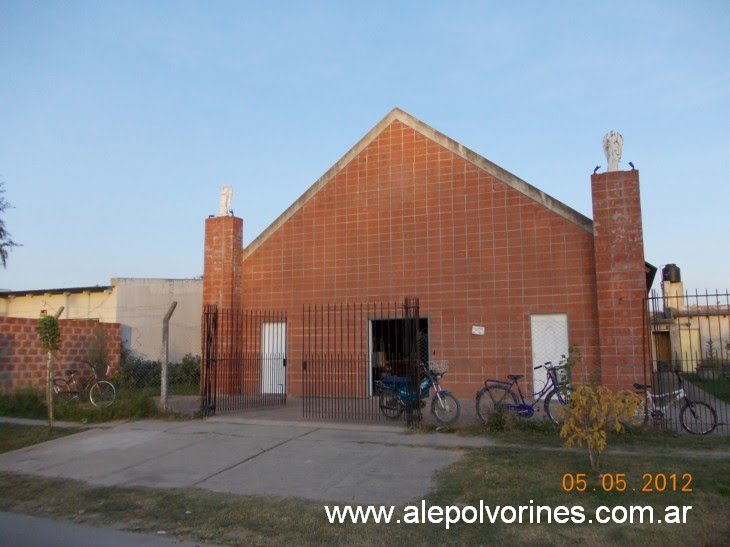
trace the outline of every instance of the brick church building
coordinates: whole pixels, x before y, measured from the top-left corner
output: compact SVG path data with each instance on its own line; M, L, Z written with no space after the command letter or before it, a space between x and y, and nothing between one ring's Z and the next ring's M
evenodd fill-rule
M644 258L638 170L599 173L592 176L593 220L588 218L399 109L393 110L247 247L243 248L243 220L232 216L210 217L206 222L203 303L258 318L255 327L242 323L207 330L208 361L215 358L218 393L265 393L299 396L308 394L309 355L313 346L321 355L358 355L349 361L346 377L337 370L338 357L322 368L315 382L330 388L317 391L318 396L371 397L383 356L388 357L384 332L398 332L404 306L384 314L378 305L417 298L419 335L428 357L449 362L445 384L460 397L471 399L487 377L502 378L509 374L524 374L528 387L540 385L544 373L533 373L533 363L559 359L572 345L579 348L584 361L572 372L577 383L596 373L604 384L619 388L644 377L644 299L647 293L647 268ZM260 352L245 365L231 365L235 360L244 363L251 347ZM254 310L267 310L275 320L254 314Z

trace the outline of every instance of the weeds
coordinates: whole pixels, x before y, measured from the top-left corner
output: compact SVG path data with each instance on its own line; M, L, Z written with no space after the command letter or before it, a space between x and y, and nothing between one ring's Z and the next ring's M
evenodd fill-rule
M39 389L29 388L19 388L8 393L0 393L0 415L36 419L47 419L47 413L45 397L45 393Z
M142 391L151 396L159 396L161 381L161 363L157 361L147 360L135 355L127 349L123 354L121 364L111 380L122 390ZM169 363L168 368L168 393L172 395L199 395L201 357L190 354L186 354L179 363Z
M113 405L106 407L95 407L87 400L62 400L56 399L54 403L54 415L57 420L87 423L96 423L114 420L131 419L138 419L170 416L170 413L162 412L158 410L152 398L142 392L131 392L119 391ZM21 388L5 394L0 394L0 415L34 419L45 419L47 415L46 405L44 393L40 389Z

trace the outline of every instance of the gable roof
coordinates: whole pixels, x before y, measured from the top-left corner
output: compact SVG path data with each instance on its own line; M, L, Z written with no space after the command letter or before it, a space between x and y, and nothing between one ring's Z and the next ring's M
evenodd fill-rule
M263 244L272 234L296 213L311 199L351 161L361 152L393 122L398 121L493 176L497 179L569 221L593 234L593 224L592 220L483 157L443 134L402 110L396 107L372 129L319 179L254 240L242 250L244 260Z

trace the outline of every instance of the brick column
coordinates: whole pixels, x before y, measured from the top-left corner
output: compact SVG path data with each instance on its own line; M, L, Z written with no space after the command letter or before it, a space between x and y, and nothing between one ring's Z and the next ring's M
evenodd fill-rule
M242 307L242 287L243 219L231 216L208 217L205 224L204 270L203 279L203 305L216 304L219 310L217 318L217 335L213 343L215 348L211 355L207 355L205 323L203 325L203 336L204 360L210 359L204 366L218 396L234 394L240 392L239 364L238 359L240 337L236 331L240 324L238 312ZM205 379L201 375L201 382Z
M221 308L240 308L242 304L242 285L243 219L231 216L207 218L205 225L204 271L203 280L203 304L216 304Z
M601 382L614 389L628 388L632 383L643 379L644 349L644 299L647 295L639 181L639 171L616 171L591 175L593 202L594 244L600 347Z

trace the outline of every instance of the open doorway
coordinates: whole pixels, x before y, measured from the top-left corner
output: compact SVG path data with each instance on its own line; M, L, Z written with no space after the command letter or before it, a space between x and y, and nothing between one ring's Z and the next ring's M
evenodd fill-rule
M428 361L429 355L429 331L427 318L412 319L402 318L400 319L370 319L369 324L369 355L368 378L369 396L375 392L374 387L376 382L386 375L404 376L408 374L407 369L412 362L413 350L419 361ZM413 321L417 321L417 328L414 336Z

